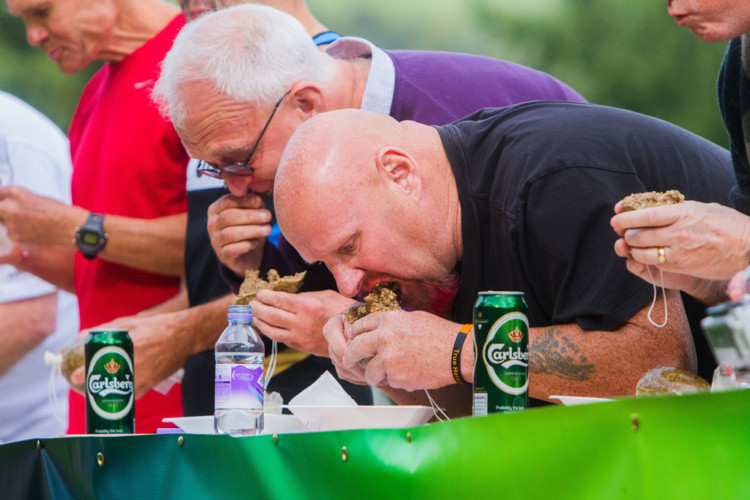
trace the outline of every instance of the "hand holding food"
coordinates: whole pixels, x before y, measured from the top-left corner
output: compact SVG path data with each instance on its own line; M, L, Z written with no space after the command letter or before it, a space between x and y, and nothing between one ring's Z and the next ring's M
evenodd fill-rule
M323 357L329 356L329 346L323 334L323 329L329 319L337 315L354 301L333 290L324 290L293 294L265 289L258 292L253 308L254 323L261 332L268 337L289 347Z
M611 225L621 237L615 244L615 252L620 256L627 259L628 270L650 283L663 284L659 271L663 272L663 283L666 288L682 290L708 303L720 301L725 296L726 280L747 266L750 259L750 217L722 205L688 201L675 204L676 199L672 199L669 205L625 211L625 207L639 206L626 199L616 205Z
M649 208L666 205L677 204L684 202L684 196L677 190L669 190L665 192L653 192L635 193L626 197L619 203L622 212L632 211L644 208Z

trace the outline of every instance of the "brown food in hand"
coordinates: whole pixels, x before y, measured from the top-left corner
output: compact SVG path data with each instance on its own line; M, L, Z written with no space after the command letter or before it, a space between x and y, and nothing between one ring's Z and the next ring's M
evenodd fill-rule
M60 353L62 356L62 361L60 367L61 374L62 374L71 386L79 392L83 392L85 387L72 384L70 378L72 373L77 369L84 366L85 362L85 344L86 338L82 337L78 337L67 345L60 349Z
M382 311L400 310L401 308L398 302L398 283L392 282L383 282L375 285L369 294L364 298L365 302L353 305L344 311L344 315L349 323L352 324L359 319L371 313Z
M677 190L669 190L665 192L653 192L636 193L629 195L622 200L622 212L631 211L640 209L672 204L678 204L684 202L684 196Z
M296 293L302 285L306 271L299 272L291 276L280 277L279 273L274 269L270 269L267 274L267 281L259 278L259 270L247 270L245 274L245 278L233 303L235 305L247 305L255 299L258 291L265 289L290 293Z
M636 388L636 396L659 394L683 394L693 392L707 391L710 390L710 385L706 380L691 372L682 369L671 367L657 367L647 372L639 381Z

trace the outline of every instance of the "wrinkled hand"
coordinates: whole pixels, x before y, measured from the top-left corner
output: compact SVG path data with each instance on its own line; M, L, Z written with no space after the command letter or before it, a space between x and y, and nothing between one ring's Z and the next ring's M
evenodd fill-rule
M253 304L253 315L254 325L266 336L290 347L320 356L327 356L329 351L327 342L323 335L323 327L330 318L336 315L353 303L352 299L346 297L332 290L300 293L296 294L267 290L261 290Z
M364 379L370 386L386 386L409 391L440 388L453 383L450 365L452 346L460 325L422 311L409 312L405 311L389 311L370 314L346 328L344 334L349 343L340 359L340 364L345 371L362 374L359 360L370 358L364 371Z
M346 335L346 331L350 325L343 314L337 314L326 323L323 329L323 334L328 345L329 350L328 355L337 370L337 375L342 379L360 385L368 385L364 375L364 371L358 363L352 370L347 369L343 364L342 359L349 344L349 340Z
M722 205L687 201L681 204L658 207L621 213L620 203L615 208L616 215L611 219L611 225L621 237L615 244L615 253L628 259L628 269L645 280L660 285L659 268L664 272L664 283L667 288L678 289L691 293L697 288L706 286L706 280L726 280L739 270L746 267L750 258L750 217ZM666 263L659 263L657 247L664 247ZM651 266L653 279L649 277L647 266Z
M264 204L260 196L254 193L249 193L240 198L230 194L223 196L209 206L207 227L213 249L221 262L239 276L244 276L245 269L258 269L262 258L263 248L266 238L271 233L271 213L264 208Z
M184 348L185 343L180 341L180 332L170 328L169 322L163 322L159 315L152 316L132 316L119 318L91 329L124 329L128 330L134 346L134 373L136 398L140 398L160 382L166 379L182 367L191 353ZM71 374L71 383L85 386L85 368L81 367ZM82 330L79 335L88 336L88 330Z
M12 186L0 189L0 221L5 225L10 239L22 245L31 244L40 246L47 245L63 245L72 244L75 227L85 222L87 215L86 211L78 207L69 206L52 199L37 195L19 186Z

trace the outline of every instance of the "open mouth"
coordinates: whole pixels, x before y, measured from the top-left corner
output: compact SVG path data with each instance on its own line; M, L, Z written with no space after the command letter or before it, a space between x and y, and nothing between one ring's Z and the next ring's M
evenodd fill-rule
M62 49L59 47L52 50L47 53L50 60L56 61L59 59Z

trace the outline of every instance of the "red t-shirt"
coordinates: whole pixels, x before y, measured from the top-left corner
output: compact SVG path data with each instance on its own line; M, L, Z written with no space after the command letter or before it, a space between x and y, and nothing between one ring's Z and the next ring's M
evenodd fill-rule
M118 63L105 65L86 86L70 126L69 137L73 165L72 200L74 204L94 212L147 219L186 212L186 165L189 159L171 123L161 117L149 94L159 75L160 64L184 23L183 15L179 15L155 37ZM99 258L88 260L77 252L75 263L75 285L82 329L92 327L122 316L129 316L162 302L178 292L179 280L111 263ZM153 391L136 401L136 428L139 433L154 432L165 416L182 416L181 394L179 383L165 396ZM85 433L85 406L83 397L71 391L68 434Z

